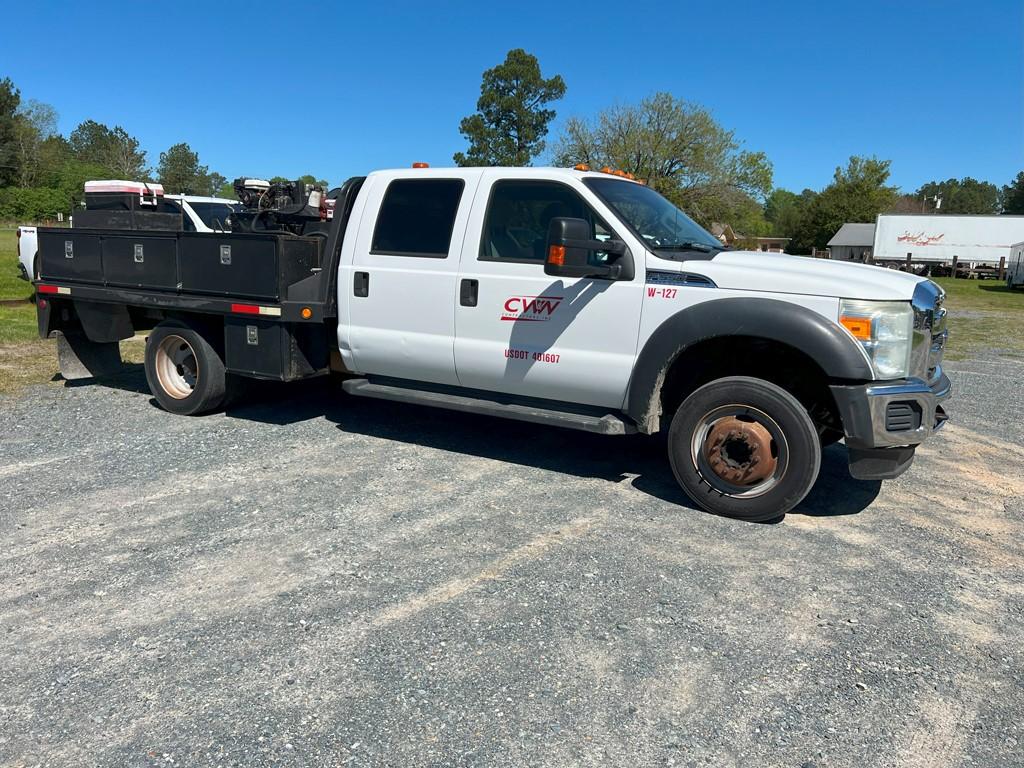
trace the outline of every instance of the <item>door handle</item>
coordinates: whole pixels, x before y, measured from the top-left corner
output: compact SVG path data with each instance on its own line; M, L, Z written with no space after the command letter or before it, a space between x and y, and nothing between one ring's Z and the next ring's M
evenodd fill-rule
M353 287L354 296L359 297L367 297L369 292L369 272L355 272L354 275L354 289Z
M474 279L462 279L460 285L460 304L463 306L476 307L478 302L478 280Z

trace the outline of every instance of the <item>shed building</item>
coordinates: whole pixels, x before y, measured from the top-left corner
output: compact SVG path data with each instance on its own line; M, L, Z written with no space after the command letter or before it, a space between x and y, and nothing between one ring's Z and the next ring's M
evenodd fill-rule
M828 243L831 259L836 260L854 261L870 263L872 257L876 225L872 223L844 223Z

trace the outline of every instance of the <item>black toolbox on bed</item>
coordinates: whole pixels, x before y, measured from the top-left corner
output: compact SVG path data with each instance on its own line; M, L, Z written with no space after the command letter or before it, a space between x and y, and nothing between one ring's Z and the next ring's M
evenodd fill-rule
M307 277L319 266L318 244L315 240L287 235L255 233L221 234L199 233L183 233L179 238L179 278L182 292L209 295L219 295L271 301L283 299L287 286Z
M279 302L284 299L288 286L312 275L320 266L319 240L284 234L265 233L207 233L49 228L38 228L41 280L56 282L66 281L145 290Z

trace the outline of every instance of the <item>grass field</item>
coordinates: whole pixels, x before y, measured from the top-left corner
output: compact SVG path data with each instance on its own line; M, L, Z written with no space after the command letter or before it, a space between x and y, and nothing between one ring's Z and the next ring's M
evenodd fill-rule
M20 278L17 261L16 240L15 230L0 229L0 300L28 299L31 294L31 285Z
M1010 291L1004 282L942 278L936 278L936 282L946 289L950 336L946 356L954 360L968 359L986 350L1013 357L1024 357L1024 290Z
M20 279L17 261L16 234L14 229L2 229L0 233L0 394L15 391L23 386L48 381L57 373L55 342L38 338L35 307L28 300L32 292L32 286L26 281Z
M1010 291L1002 282L938 278L937 282L947 290L950 334L947 357L956 360L969 358L987 350L1014 357L1024 357L1024 291ZM18 278L15 230L0 230L0 393L9 392L26 384L49 381L57 371L54 342L37 338L35 306L28 302L32 290L30 284ZM125 350L127 358L138 358L138 349Z

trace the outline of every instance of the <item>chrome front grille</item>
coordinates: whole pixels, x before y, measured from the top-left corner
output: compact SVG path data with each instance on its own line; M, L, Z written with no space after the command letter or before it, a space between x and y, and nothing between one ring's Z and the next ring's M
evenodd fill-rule
M941 287L930 280L919 283L912 300L914 312L914 334L911 358L911 375L931 384L937 380L941 374L940 367L948 334L947 325L947 314L944 305L945 294Z

